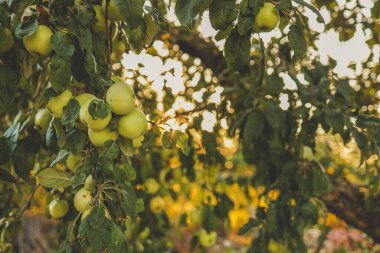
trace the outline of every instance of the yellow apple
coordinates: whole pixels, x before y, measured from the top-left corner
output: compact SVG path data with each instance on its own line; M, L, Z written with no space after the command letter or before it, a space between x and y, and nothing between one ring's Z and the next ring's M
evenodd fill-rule
M51 43L50 39L53 33L52 32L49 27L48 27L44 25L38 25L37 29L32 35L26 36L23 37L23 42L25 47L29 53L35 56L39 56L43 57L49 55L49 54L52 50Z
M48 129L51 119L52 118L50 114L48 109L44 108L39 110L38 111L35 116L35 120L34 121L36 128L44 132Z
M77 170L77 166L82 159L82 156L80 155L76 155L72 153L70 153L67 158L66 160L66 164L67 168L68 168L75 173Z
M156 196L150 200L150 210L154 213L161 213L165 208L165 202L163 198L159 196Z
M91 199L92 201L91 191L85 188L82 188L75 194L74 199L74 205L76 209L78 212L82 212L90 208L91 208Z
M81 106L87 101L91 99L97 98L92 94L88 93L83 93L79 95L75 98L77 100L80 105Z
M144 183L144 187L145 191L149 194L153 194L157 193L160 187L160 186L156 179L152 178L147 178L149 179L146 179Z
M4 37L1 37L0 50L0 54L5 53L9 51L10 51L14 44L14 42L11 31L7 28L4 28L4 32L2 31L1 30L0 34L3 32Z
M50 215L54 218L61 218L65 216L68 212L69 208L67 201L63 200L52 200L49 205L49 211Z
M94 32L106 32L105 19L104 13L102 7L103 6L97 5L93 5L93 7L95 11L96 17L95 16L96 20L95 23L92 28ZM107 23L108 25L108 27L111 23L111 21L109 19Z
M254 29L258 32L268 32L273 30L278 25L280 18L278 11L272 3L265 2L263 6L259 11L255 19L254 25Z
M129 85L122 82L117 82L109 87L106 93L106 99L107 103L111 106L112 112L119 115L125 115L131 112L135 107L134 98L132 94L131 95L130 87Z
M85 124L88 127L98 131L102 130L106 128L110 122L112 118L112 116L111 111L104 119L100 118L94 119L90 113L89 111L89 107L92 101L96 99L100 101L100 99L94 98L92 99L90 98L81 106L79 115L81 122Z
M120 118L118 122L118 131L120 135L126 138L134 139L139 137L144 134L144 133L147 129L147 121L145 116L143 112L136 108L130 113Z
M112 21L116 22L121 21L123 21L123 18L121 14L117 8L115 4L114 0L109 0L108 7L108 18ZM103 12L106 13L106 4L107 0L103 0L102 3Z
M94 146L99 147L104 147L104 143L111 140L112 141L116 141L118 135L116 131L112 131L107 128L104 129L99 131L94 130L90 128L88 130L88 135L91 142Z
M71 91L69 90L65 90L65 91L60 94L60 95L53 97L52 96L48 102L47 107L51 112L55 118L61 118L63 114L63 110L65 106L67 106L73 95Z

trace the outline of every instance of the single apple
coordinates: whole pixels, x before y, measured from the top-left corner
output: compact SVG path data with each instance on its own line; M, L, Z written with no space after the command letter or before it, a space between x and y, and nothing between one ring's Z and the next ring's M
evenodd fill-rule
M217 233L214 231L213 231L209 233L204 229L202 229L199 234L199 241L202 246L207 248L212 246L215 245L217 237Z
M85 102L81 107L80 112L80 120L88 127L98 131L102 130L106 128L110 122L112 118L112 116L111 112L104 118L98 118L94 119L92 115L91 115L89 111L89 107L92 101L96 99L100 101L101 100L96 98L94 99L90 99Z
M116 5L114 0L107 0L103 0L102 3L103 12L106 13L106 2L108 1L108 18L112 21L116 22L121 21L123 21L123 18Z
M8 28L4 28L4 30L2 31L0 31L0 37L1 41L0 46L0 54L5 53L9 51L10 51L14 44L14 39L13 41L12 33Z
M52 217L57 219L60 218L64 217L68 212L69 208L68 202L64 200L52 200L49 205L49 212Z
M43 131L41 132L46 132L48 128L52 117L51 116L48 109L46 108L38 110L35 116L34 122L35 126L37 129Z
M50 39L53 33L49 27L44 25L38 25L37 29L32 35L26 36L23 37L23 42L25 47L29 53L35 56L42 57L44 57L48 55L52 50L51 44L51 40Z
M98 131L97 131L90 128L88 130L88 135L91 142L95 147L100 147L100 148L104 147L104 143L111 140L112 141L116 141L118 135L116 131L111 131L110 129L106 128L102 130Z
M118 122L118 130L121 136L125 137L126 138L134 139L139 137L144 134L147 129L147 121L145 116L143 112L136 108L130 113L120 118Z
M51 112L55 118L61 118L63 114L63 110L65 106L67 106L73 95L71 91L69 90L65 90L65 91L60 94L60 95L53 97L52 96L48 102L47 107Z
M102 7L103 6L97 5L93 5L93 7L95 11L96 16L95 17L96 20L95 23L92 28L94 32L101 32L105 33L106 32L105 19L104 13ZM112 21L108 20L107 25L110 26L111 22Z
M78 101L78 102L80 105L81 106L87 101L91 99L97 98L92 94L88 93L83 93L74 98Z
M85 188L82 188L75 194L74 199L74 205L76 209L78 212L82 212L90 208L91 208L91 199L92 201L91 191Z
M131 94L130 87L129 85L122 82L117 82L109 87L106 94L106 99L107 103L111 106L112 112L119 115L125 115L131 112L135 108L135 104L133 95Z
M258 32L267 32L271 31L275 28L276 28L279 22L280 18L280 16L278 10L276 9L274 4L266 2L260 10L256 16L254 24L254 29Z
M77 170L79 164L83 157L80 155L76 155L72 153L70 153L67 158L66 160L66 164L67 168L74 172L74 174Z
M149 194L153 194L157 193L160 187L160 186L156 179L152 178L147 178L149 179L146 179L144 183L144 187L145 191Z
M150 210L154 213L160 213L164 210L165 206L165 202L163 198L159 196L156 196L150 200Z

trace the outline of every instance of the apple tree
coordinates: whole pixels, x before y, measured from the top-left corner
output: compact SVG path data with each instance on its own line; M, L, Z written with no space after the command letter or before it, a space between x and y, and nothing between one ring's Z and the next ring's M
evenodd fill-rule
M369 16L357 1L349 1L353 6L339 6L336 1L265 0L175 0L0 0L0 110L2 135L0 139L0 216L0 252L15 252L15 237L22 226L23 214L32 206L35 195L42 191L47 197L47 215L62 222L58 252L166 252L175 246L168 238L170 230L177 226L193 228L190 249L204 251L216 244L219 237L236 228L238 234L252 237L248 252L268 252L272 242L282 243L290 252L307 252L303 238L305 228L312 226L329 210L351 225L367 233L375 242L380 242L378 199L378 164L371 162L379 153L380 123L376 111L379 68L375 52L380 42L380 4L376 1ZM351 39L358 27L372 35L366 42L372 54L362 65L349 66L357 72L352 79L335 73L336 61L320 59L315 41L325 30L336 30L342 42ZM321 134L339 136L343 144L354 143L360 151L358 168L365 168L365 193L346 179L343 168L353 166L333 158L329 152L321 152L318 140ZM143 54L160 63L172 61L183 62L179 70L184 89L178 91L165 83L159 92L154 88L155 82L147 78L147 72L156 70L122 67ZM238 198L253 199L258 194L263 203L256 205L256 211L240 221L245 207ZM210 40L198 35L202 20L207 19L217 34ZM186 110L175 105L179 98L192 104L192 109ZM173 76L178 69L170 68L156 78ZM324 28L318 32L309 27L309 18ZM216 121L208 131L204 126L212 114ZM227 151L225 140L234 141L236 149ZM154 45L159 40L167 53L161 53ZM327 22L321 14L322 9L333 17ZM272 31L278 33L268 41L263 39ZM326 173L330 167L336 168L334 173ZM123 53L136 56L123 59Z

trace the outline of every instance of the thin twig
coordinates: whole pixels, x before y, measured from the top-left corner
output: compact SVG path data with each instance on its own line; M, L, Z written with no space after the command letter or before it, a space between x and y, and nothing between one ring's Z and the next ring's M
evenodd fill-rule
M39 184L37 185L36 185L32 193L24 206L20 211L20 212L17 217L17 219L21 219L21 218L25 212L30 206L32 200L36 192L40 186Z
M105 11L105 19L106 37L107 52L108 68L108 77L111 78L112 74L112 60L111 56L112 50L111 39L110 37L112 36L108 24L108 17L109 1L111 0L106 0Z

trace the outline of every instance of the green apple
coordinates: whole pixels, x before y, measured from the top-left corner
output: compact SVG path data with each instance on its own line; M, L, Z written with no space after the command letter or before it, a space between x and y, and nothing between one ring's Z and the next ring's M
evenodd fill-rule
M67 168L68 168L75 173L77 170L77 166L82 159L82 156L80 155L76 155L72 153L70 153L67 158L66 160L66 164Z
M280 18L280 16L278 10L276 9L274 4L266 2L263 6L259 11L255 19L254 25L254 29L258 32L268 32L273 30L278 25Z
M199 241L202 246L207 248L212 246L215 245L217 237L217 233L214 231L213 231L209 233L204 229L202 229L199 234Z
M49 205L49 211L50 215L54 218L61 218L65 216L68 212L69 208L68 202L64 200L52 200Z
M105 33L106 32L105 19L104 13L102 7L103 6L97 5L93 5L93 7L95 11L96 17L95 16L96 20L95 23L92 28L94 32L101 32ZM109 19L107 23L109 27L111 23L111 22Z
M23 42L25 47L29 53L35 56L38 56L43 57L49 55L49 54L52 50L51 43L50 39L53 33L52 32L48 26L42 25L38 25L37 29L32 35L26 36L23 37Z
M90 209L88 209L84 211L83 212L81 216L81 222L83 222L87 216L91 213L92 209L91 207ZM111 219L110 213L106 210L105 211L105 217L109 219Z
M51 119L52 118L47 108L42 109L38 110L35 116L34 123L36 128L44 132L48 129Z
M132 140L133 142L133 147L138 148L140 148L142 146L144 139L144 135L141 136Z
M0 46L0 54L5 53L9 51L10 51L14 44L14 42L11 31L7 28L3 28L5 29L2 31L0 31L0 37L1 41ZM3 36L5 37L2 37Z
M91 191L92 190L95 188L95 182L92 176L93 175L89 175L89 177L88 175L84 183L84 188Z
M133 111L135 107L134 97L131 93L129 85L122 82L117 82L109 87L106 93L106 99L107 103L111 106L112 112L119 115L125 115Z
M128 84L126 82L122 77L118 76L112 76L111 79L113 81L116 83L122 83L126 85L127 85L129 91L134 98L135 96L134 91L132 87Z
M103 12L106 13L106 2L109 1L108 6L108 18L112 21L116 22L121 21L123 21L123 18L116 5L114 0L103 0L102 3Z
M91 99L97 98L92 94L88 93L83 93L74 98L78 101L78 102L80 105L81 106L87 101Z
M91 208L91 202L92 200L91 191L85 188L82 188L75 194L74 199L74 205L76 209L78 212L82 212L90 208Z
M106 128L102 130L98 131L97 131L90 128L88 130L88 135L91 142L94 146L99 147L104 147L104 143L110 140L115 141L117 140L118 135L116 131L111 131L110 129Z
M144 183L144 187L145 191L149 194L153 194L157 193L160 187L160 186L156 179L152 178L147 178L149 179L146 179Z
M161 213L165 208L165 202L163 198L159 196L156 196L150 200L150 210L154 213Z
M48 102L47 107L51 112L55 118L61 118L63 114L63 110L65 106L67 106L73 95L71 91L69 90L65 90L65 91L60 94L60 95L53 97L52 96Z
M120 135L126 138L134 139L139 137L144 134L144 133L147 129L147 121L145 116L143 112L136 108L130 113L120 118L118 122L118 130Z
M104 119L100 118L94 119L90 113L89 111L89 107L92 101L96 99L100 101L100 99L95 98L93 99L89 99L81 106L80 111L80 120L88 127L98 131L102 130L106 128L110 122L112 118L112 116L111 111Z

